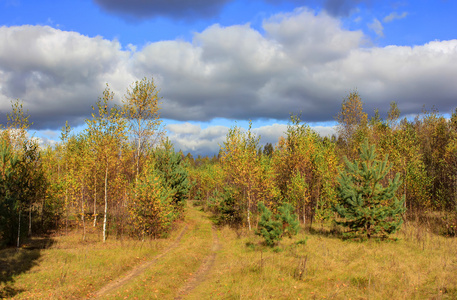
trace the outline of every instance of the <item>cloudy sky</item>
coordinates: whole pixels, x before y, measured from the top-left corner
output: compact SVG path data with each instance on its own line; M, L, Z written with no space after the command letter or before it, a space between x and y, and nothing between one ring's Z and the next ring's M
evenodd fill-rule
M449 114L457 105L457 1L449 0L219 0L41 0L0 0L0 122L4 123L12 99L22 100L34 123L32 133L46 141L57 140L66 119L77 131L83 128L85 118L90 116L91 108L108 82L119 102L130 84L139 79L153 76L163 98L162 113L170 137L178 149L195 154L211 154L217 152L229 127L236 124L245 128L251 119L256 132L262 136L262 142L275 142L284 130L291 113L301 114L303 120L322 134L332 133L334 117L340 109L342 99L357 88L368 114L376 108L385 114L391 101L396 101L403 115L418 114L424 105L428 108L434 106L443 114Z

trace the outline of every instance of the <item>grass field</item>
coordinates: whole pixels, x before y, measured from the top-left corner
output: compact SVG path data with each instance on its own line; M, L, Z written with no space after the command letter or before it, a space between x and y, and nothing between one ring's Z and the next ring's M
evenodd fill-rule
M144 242L127 239L121 240L110 239L104 245L96 234L91 234L85 242L81 241L81 234L74 232L67 236L57 236L40 242L49 247L45 249L5 249L0 252L1 277L0 281L1 296L19 299L75 299L92 298L96 292L116 278L120 278L136 267L164 253L160 258L145 270L114 291L99 297L103 299L315 299L457 299L457 239L442 237L428 231L425 227L410 223L395 235L397 241L370 241L366 242L344 241L328 233L325 227L309 231L302 230L294 239L284 239L278 247L270 248L262 245L261 238L246 230L235 230L225 227L214 229L207 215L195 207L189 205L186 217L177 227L168 239L148 240ZM181 238L177 239L183 228L187 228Z

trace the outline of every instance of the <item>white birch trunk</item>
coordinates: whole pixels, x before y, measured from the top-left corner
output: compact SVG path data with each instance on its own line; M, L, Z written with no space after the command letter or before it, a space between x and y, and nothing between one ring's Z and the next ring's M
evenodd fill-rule
M108 165L106 166L105 177L105 193L104 197L105 203L104 214L103 231L103 242L107 241L106 240L106 234L107 216L107 196L107 192L108 174Z
M95 188L94 197L94 214L93 212L94 218L93 227L96 227L97 217L97 207L96 209L97 191L96 176L94 176L94 190Z
M250 214L251 198L251 195L249 191L248 192L248 199L247 214L248 226L250 231L251 231L251 227Z
M83 241L85 241L86 236L85 219L84 199L84 198L84 182L81 188L81 216L83 227Z
M32 204L30 204L29 211L29 221L28 234L29 238L32 234Z
M20 244L20 240L21 224L21 212L19 209L19 216L18 221L19 219L18 227L18 231L17 244L17 248L19 248Z

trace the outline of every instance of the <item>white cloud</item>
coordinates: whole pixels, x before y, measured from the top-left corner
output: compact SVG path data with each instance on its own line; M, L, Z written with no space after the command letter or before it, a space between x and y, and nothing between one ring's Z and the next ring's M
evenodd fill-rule
M277 42L292 65L304 67L308 68L313 65L320 67L322 64L343 58L352 50L360 46L363 36L362 31L350 31L342 29L340 21L324 13L316 14L312 11L305 9L297 9L295 12L286 14L279 14L265 21L263 25L265 29L267 38L271 42ZM295 64L301 63L299 66Z
M383 18L383 22L388 23L393 21L397 19L402 19L408 16L408 12L404 12L401 14L396 13L398 12L392 12L392 13Z
M384 35L383 31L384 29L382 23L376 18L375 18L372 23L368 24L368 28L369 28L375 32L378 36L383 37Z
M224 141L229 128L225 126L213 126L202 129L200 125L191 124L186 122L182 124L175 124L167 125L168 136L174 145L176 150L180 149L185 153L190 152L196 155L210 155L217 154Z
M337 134L337 130L336 126L312 126L314 127L310 127L315 131L322 137L330 137L334 135L336 136Z
M167 125L167 128L170 139L175 146L176 150L181 149L184 153L191 152L194 156L197 155L213 155L218 153L221 145L225 142L229 127L223 126L212 126L202 129L200 125L187 123ZM252 131L257 137L260 136L259 147L268 143L276 145L280 137L285 135L288 125L286 124L275 123L271 125L257 127L252 129ZM336 127L316 126L311 126L311 129L315 131L322 137L327 136L329 137L336 133Z
M252 130L256 135L261 137L261 141L260 139L261 144L263 144L270 143L274 145L277 143L280 136L284 136L284 132L286 132L287 128L287 124L281 124L275 123L275 124L264 126L258 127L260 128L255 128Z

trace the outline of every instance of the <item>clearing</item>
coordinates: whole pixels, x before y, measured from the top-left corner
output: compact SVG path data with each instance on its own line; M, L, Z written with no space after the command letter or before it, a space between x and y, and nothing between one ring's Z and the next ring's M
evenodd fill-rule
M100 242L100 234L93 232L84 243L79 232L42 241L44 248L5 249L0 251L0 297L11 297L15 299L230 299L438 299L457 299L457 239L444 237L433 234L422 225L409 222L396 236L399 241L381 242L372 241L366 242L343 241L329 232L329 227L317 225L310 231L303 230L293 239L285 239L275 249L262 246L262 239L246 229L234 230L227 227L214 227L207 214L189 202L185 218L167 239L148 240L144 242L129 239L119 240L112 237L104 244Z

